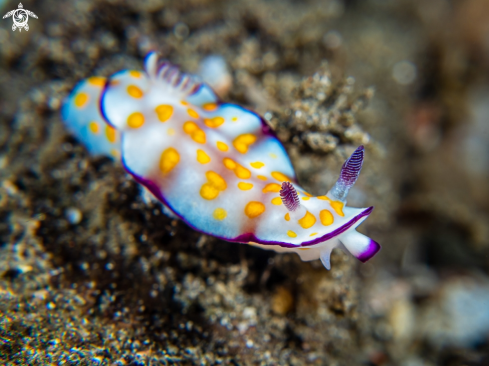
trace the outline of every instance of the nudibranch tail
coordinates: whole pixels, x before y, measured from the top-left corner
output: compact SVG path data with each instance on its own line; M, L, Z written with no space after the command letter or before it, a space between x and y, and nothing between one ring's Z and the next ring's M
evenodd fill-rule
M364 154L364 146L361 144L345 162L342 167L339 179L337 181L333 187L327 195L339 201L345 201L349 191L353 186L357 180L361 170L363 164Z
M358 259L362 262L366 262L371 258L378 252L380 251L381 247L379 244L370 238L354 230L352 230L340 236L339 239L349 252Z

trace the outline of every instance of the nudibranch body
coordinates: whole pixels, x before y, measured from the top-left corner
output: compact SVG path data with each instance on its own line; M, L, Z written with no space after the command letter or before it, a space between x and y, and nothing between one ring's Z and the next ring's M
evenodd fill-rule
M284 148L263 120L256 114L240 106L219 101L211 88L166 62L159 63L156 53L150 53L145 59L145 72L128 70L117 73L107 79L94 76L79 84L65 102L62 113L67 126L87 147L91 153L121 157L125 169L171 211L196 230L233 242L246 243L281 252L296 252L304 261L320 259L326 268L330 268L329 256L333 248L342 245L361 261L366 261L380 250L379 244L354 230L373 210L346 207L346 195L355 182L361 169L364 153L363 147L359 147L344 164L338 182L326 195L314 197L298 185L292 165Z

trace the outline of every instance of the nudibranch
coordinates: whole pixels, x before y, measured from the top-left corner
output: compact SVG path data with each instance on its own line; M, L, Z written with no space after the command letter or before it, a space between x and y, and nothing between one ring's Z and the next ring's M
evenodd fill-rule
M167 62L160 62L156 53L150 52L145 59L145 71L126 70L116 73L109 78L91 77L77 85L63 105L62 116L69 130L95 155L106 155L121 159L125 169L169 210L196 230L231 242L251 244L266 249L273 249L279 252L295 252L305 261L320 259L326 268L330 269L330 255L333 248L343 246L363 263L380 251L380 244L354 230L372 213L373 207L361 209L346 206L347 193L358 178L364 158L364 149L361 145L343 165L338 181L326 195L314 197L298 185L293 167L284 148L261 117L244 107L220 101L211 88L194 77L180 72L178 68Z

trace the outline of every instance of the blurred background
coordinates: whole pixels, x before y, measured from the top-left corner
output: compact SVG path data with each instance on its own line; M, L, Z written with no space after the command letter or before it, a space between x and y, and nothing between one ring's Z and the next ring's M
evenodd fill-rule
M12 30L12 17L0 20L0 314L0 360L8 364L151 365L183 364L296 365L489 365L489 0L179 0L94 0L54 1L25 1L21 4L39 17L29 17L29 31ZM89 156L83 146L65 131L59 111L65 97L78 81L91 75L106 76L125 68L141 69L144 55L153 48L186 72L198 74L225 100L243 105L262 114L289 152L301 184L314 195L325 194L336 180L343 162L360 143L366 147L366 160L359 180L349 196L349 206L376 208L359 230L383 245L382 251L366 265L335 249L329 273L319 262L303 263L294 254L281 255L243 245L229 244L190 230L185 224L164 216L159 205L144 203L138 187L117 162ZM1 0L0 14L18 8L18 2Z

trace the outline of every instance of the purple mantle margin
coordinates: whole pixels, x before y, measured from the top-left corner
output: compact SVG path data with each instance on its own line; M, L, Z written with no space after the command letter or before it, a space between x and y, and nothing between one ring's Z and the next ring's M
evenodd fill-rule
M265 245L276 245L288 248L293 248L311 246L331 239L343 233L364 217L368 216L372 212L374 207L371 206L353 218L344 225L333 231L319 238L298 245L294 245L289 243L274 241L266 241L258 239L253 233L246 233L234 238L228 238L217 236L215 236L230 242L247 243L252 242ZM130 171L125 163L124 159L121 160L126 170L133 176L136 181L146 187L159 200L167 206L183 221L189 226L197 231L209 234L195 227L173 209L169 203L165 200L157 186L151 181L137 175ZM369 249L359 257L360 261L366 261L372 256L380 250L380 245L374 242L379 247L377 248L372 247L372 243L369 245ZM360 258L367 258L364 260L360 259Z
M249 233L243 234L233 239L224 239L229 241L245 243L252 242L260 244L269 245L278 245L282 247L293 248L311 246L331 239L341 234L347 230L357 222L364 217L369 215L372 211L374 207L373 206L368 208L353 218L348 222L344 225L333 231L311 241L301 243L300 245L295 245L288 243L273 241L264 241L257 238L253 233Z

